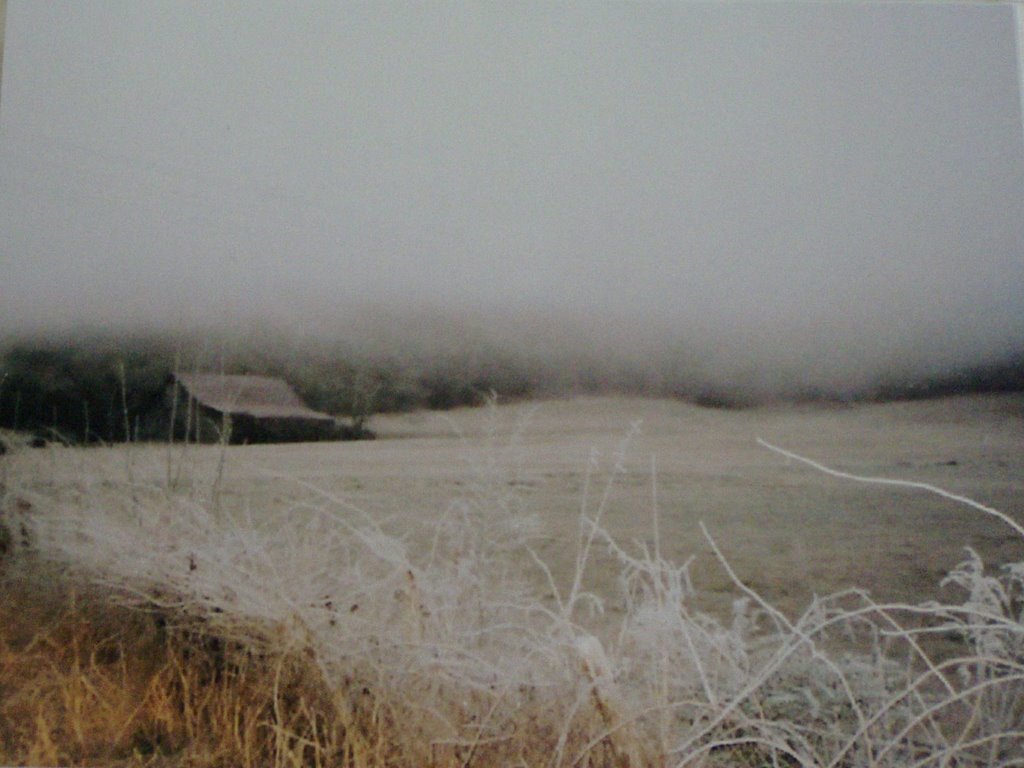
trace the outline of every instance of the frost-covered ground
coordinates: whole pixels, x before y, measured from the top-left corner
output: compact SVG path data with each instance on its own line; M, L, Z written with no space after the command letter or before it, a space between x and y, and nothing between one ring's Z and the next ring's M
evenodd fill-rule
M706 410L677 402L589 399L379 418L377 442L232 448L141 445L108 449L18 450L3 460L7 536L28 541L30 550L129 604L158 610L165 619L267 654L300 653L333 703L328 718L347 740L361 727L389 745L384 764L418 764L441 748L457 762L481 755L528 764L701 764L707 754L818 765L990 764L1024 759L1022 569L1023 397L1005 395L845 408L783 407L741 411ZM758 438L850 474L899 478L934 485L999 509L1005 518L920 490L863 484L835 478L756 444Z
M973 546L990 565L1024 559L1024 544L997 521L931 495L910 490L868 486L829 477L758 446L757 437L846 472L931 483L974 498L1024 522L1024 395L1003 395L845 407L791 406L731 411L699 408L682 402L592 398L507 405L442 413L379 416L372 422L381 439L373 442L237 447L174 448L146 445L112 450L29 452L11 458L9 472L48 482L93 477L95 482L124 479L129 467L136 479L162 482L167 476L211 486L217 479L225 506L253 508L257 518L279 515L314 489L336 495L381 520L389 531L402 535L405 522L431 517L457 499L501 491L514 509L537 517L537 550L551 561L556 577L567 581L574 565L572 549L582 505L595 505L615 472L603 519L609 533L624 542L651 540L656 507L662 555L676 563L698 554L693 574L709 607L731 587L711 561L698 525L703 520L741 577L787 609L801 608L809 596L858 585L881 599L919 599L935 595L938 582ZM596 551L590 581L599 593L614 591L601 577L616 578L609 553Z
M657 507L661 554L676 563L697 554L693 572L707 606L728 606L729 580L712 563L698 524L703 521L741 577L786 609L801 609L810 596L858 585L880 599L919 599L935 596L939 580L962 559L965 545L975 548L990 565L1024 559L1024 544L998 521L926 493L841 481L774 454L756 443L757 437L846 472L927 482L974 498L1024 522L1024 395L1004 395L845 407L794 406L730 411L703 409L682 402L588 398L431 413L379 416L372 422L381 439L371 442L239 447L173 449L162 446L135 446L130 460L135 477L161 481L169 474L211 485L221 470L221 500L228 507L250 506L258 518L279 515L314 489L336 495L382 521L390 533L405 534L406 523L430 517L456 500L500 492L514 509L537 517L537 547L563 582L570 578L580 508L597 505L618 465L602 520L610 533L625 543L653 538L653 510ZM129 458L123 448L113 450L32 452L13 459L38 463L38 478L124 477ZM598 592L612 595L618 570L607 551L598 550L589 578Z

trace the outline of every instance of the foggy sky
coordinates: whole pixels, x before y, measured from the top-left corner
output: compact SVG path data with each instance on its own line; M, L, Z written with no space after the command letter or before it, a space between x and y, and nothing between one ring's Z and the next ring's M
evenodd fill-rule
M8 328L169 323L242 316L327 327L353 307L435 309L465 316L594 318L624 344L646 330L691 340L742 367L748 358L834 377L854 368L910 363L931 366L976 362L1024 346L1024 149L1012 13L1008 6L664 3L354 3L10 2L0 114L0 321Z

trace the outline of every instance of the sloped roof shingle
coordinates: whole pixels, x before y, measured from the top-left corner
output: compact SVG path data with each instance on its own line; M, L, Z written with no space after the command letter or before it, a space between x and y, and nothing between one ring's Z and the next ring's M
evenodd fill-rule
M309 409L285 381L273 377L247 375L193 374L178 374L174 376L187 393L202 405L217 411L234 415L246 415L258 418L296 418L316 420L334 421L332 416Z

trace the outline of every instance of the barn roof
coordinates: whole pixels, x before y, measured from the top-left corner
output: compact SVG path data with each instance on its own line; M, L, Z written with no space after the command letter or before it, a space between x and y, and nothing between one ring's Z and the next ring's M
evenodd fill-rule
M176 374L175 377L188 394L202 405L222 413L272 419L293 418L334 421L332 416L309 409L285 381L272 377L248 375L195 374Z

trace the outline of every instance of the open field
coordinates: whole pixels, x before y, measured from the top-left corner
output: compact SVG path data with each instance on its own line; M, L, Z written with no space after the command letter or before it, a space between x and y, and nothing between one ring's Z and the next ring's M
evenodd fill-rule
M710 562L698 525L702 520L742 578L786 609L802 608L812 593L827 594L852 585L868 589L879 599L920 599L934 596L938 581L963 558L963 546L973 546L991 566L1024 559L1024 544L1001 523L934 496L910 490L867 486L830 477L769 452L755 443L756 437L846 472L927 482L986 503L1024 523L1024 397L971 397L830 409L786 407L732 411L704 409L672 401L589 399L507 407L492 415L480 410L460 411L445 418L424 415L381 418L376 425L382 435L407 439L339 448L312 461L313 447L290 454L252 451L250 468L276 466L332 486L366 508L391 513L416 512L424 502L439 503L484 471L479 457L492 456L526 511L538 514L546 540L542 548L566 579L572 565L558 559L571 553L588 464L597 461L590 502L594 506L631 426L639 420L638 433L626 444L603 523L621 541L652 539L654 505L658 508L661 554L675 563L704 552L695 569L696 582L713 593L730 587ZM611 576L617 569L599 556L594 571ZM526 420L509 447L509 432ZM240 485L253 479L238 467ZM597 591L610 595L610 585L602 584Z
M280 729L307 721L305 736L286 742L308 764L395 765L542 764L703 765L714 751L730 766L769 758L786 764L893 765L957 754L967 766L1020 758L1022 749L1020 575L1007 577L1005 597L981 572L961 571L960 587L938 585L974 548L991 574L1024 559L1024 540L1002 521L926 492L838 480L759 446L756 437L848 473L920 481L965 495L1024 522L1024 395L1001 395L847 407L781 407L714 411L679 402L589 398L375 418L373 442L242 447L141 445L117 448L21 450L3 457L7 509L30 517L26 537L51 562L129 604L156 609L163 620L273 658L298 653L303 664L290 685L313 673L312 695L341 720L283 714L273 664L252 673L269 693L252 720L276 724L275 760L281 759ZM947 607L893 621L901 609L876 609L856 595L842 605L813 598L860 586L876 601L916 604L939 598ZM741 581L787 615L735 608L743 590L711 552L702 522ZM165 711L132 744L165 744L167 756L181 752L188 729L167 727ZM159 669L189 667L197 652L186 647ZM917 644L906 631L922 623L938 629ZM376 753L352 739L376 737ZM833 642L839 625L854 644ZM257 764L268 755L247 742Z
M381 439L371 442L238 447L190 447L183 460L175 450L171 462L184 465L189 477L212 485L223 460L220 499L227 507L252 507L257 519L277 515L310 494L310 485L365 510L399 536L459 499L497 492L518 511L537 516L537 546L562 581L569 580L581 506L595 507L611 482L603 523L618 541L652 541L656 503L662 556L676 563L698 554L693 573L705 601L727 596L729 581L712 563L698 525L702 520L742 578L788 611L802 608L810 596L859 585L879 599L919 600L936 596L939 580L962 559L965 545L974 548L991 567L1024 559L1024 544L1002 523L927 493L837 480L758 446L756 437L846 472L926 482L988 504L1024 523L1024 396L1003 395L830 408L785 406L734 411L705 409L681 402L593 398L376 417L373 424ZM83 477L125 480L127 449L83 451L61 448L12 456L8 472L49 482L73 484ZM162 482L167 473L168 448L156 444L129 448L136 481ZM598 594L613 596L618 570L608 552L597 551L590 576Z

